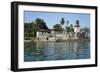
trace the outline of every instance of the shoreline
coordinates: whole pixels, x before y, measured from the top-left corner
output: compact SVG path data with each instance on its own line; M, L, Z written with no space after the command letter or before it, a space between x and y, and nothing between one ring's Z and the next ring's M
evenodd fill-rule
M38 40L24 40L24 42L28 43L29 42L33 42L31 41L36 42L59 42L72 41L90 41L90 39L68 39L66 40L52 40L54 41L46 40L42 41Z
M31 42L33 40L24 40L24 42Z

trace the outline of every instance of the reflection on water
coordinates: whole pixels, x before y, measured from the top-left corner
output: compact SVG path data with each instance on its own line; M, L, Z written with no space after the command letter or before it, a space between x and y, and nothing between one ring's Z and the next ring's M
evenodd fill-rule
M82 41L70 41L56 42L36 42L24 43L24 61L27 62L36 61L40 61L55 60L64 60L79 59L89 59L90 57L90 41L84 40L80 40Z

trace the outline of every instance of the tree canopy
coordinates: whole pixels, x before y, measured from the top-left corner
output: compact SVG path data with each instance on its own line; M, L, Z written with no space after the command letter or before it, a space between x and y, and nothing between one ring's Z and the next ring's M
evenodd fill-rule
M30 23L24 23L24 33L26 34L23 34L27 37L31 37L32 36L36 37L36 32L40 30L48 30L48 28L46 24L43 19L37 18L36 20Z
M87 27L83 27L85 28L81 28L81 31L84 31L86 33L90 33L90 29Z
M66 30L68 32L74 32L73 24L72 24L68 27L67 25Z
M64 25L65 21L64 18L61 18L60 24Z
M53 29L58 30L62 30L62 26L59 24L57 24L53 26Z
M70 21L65 22L67 23L67 27L68 26L69 22Z
M33 22L35 22L35 26L38 26L36 27L34 28L43 29L48 29L47 25L46 24L43 19L38 18Z

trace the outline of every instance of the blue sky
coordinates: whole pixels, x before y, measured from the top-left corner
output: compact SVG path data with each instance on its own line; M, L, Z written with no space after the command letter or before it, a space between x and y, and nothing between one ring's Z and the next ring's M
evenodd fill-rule
M71 24L75 25L75 21L78 20L80 21L80 26L83 27L90 27L90 15L89 14L85 14L81 13L82 14L78 13L68 13L54 12L38 12L34 11L36 12L32 11L24 11L24 22L26 23L33 22L36 18L40 18L44 20L46 23L49 29L50 27L50 29L54 26L52 25L59 24L62 17L65 19L65 23L64 26L67 26L66 22L69 21L69 26Z

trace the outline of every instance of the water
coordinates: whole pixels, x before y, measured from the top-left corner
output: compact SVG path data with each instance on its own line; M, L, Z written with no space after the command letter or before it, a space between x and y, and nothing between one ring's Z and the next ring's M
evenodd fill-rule
M24 61L26 62L39 61L43 61L58 60L68 60L83 59L89 59L90 57L90 41L85 40L82 40L78 41L70 41L56 42L34 42L24 43Z

